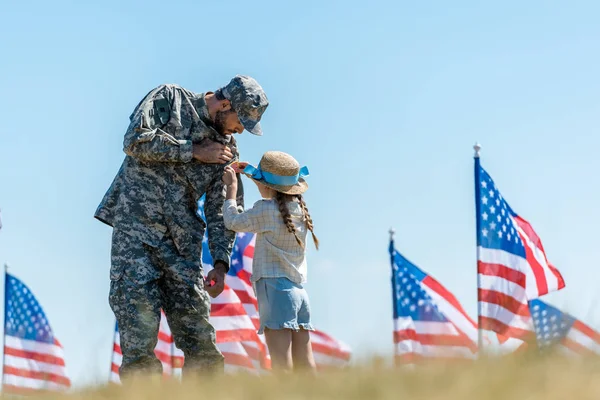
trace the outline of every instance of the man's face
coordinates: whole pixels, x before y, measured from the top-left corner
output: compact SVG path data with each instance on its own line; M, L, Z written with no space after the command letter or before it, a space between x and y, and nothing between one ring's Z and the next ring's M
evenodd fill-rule
M222 135L229 135L237 133L243 133L244 128L239 120L236 112L230 110L226 111L217 111L214 122L214 127L217 132Z

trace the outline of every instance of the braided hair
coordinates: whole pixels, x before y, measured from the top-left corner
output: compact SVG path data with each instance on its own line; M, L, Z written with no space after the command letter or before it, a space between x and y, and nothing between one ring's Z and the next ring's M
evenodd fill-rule
M319 247L319 242L313 230L313 222L305 202L301 194L297 196L304 215L304 219L307 225L307 227L310 231L316 248L318 251Z
M287 202L291 200L291 196L277 191L276 196L276 200L278 204L282 217L287 228L290 233L294 234L296 240L299 245L304 249L304 245L300 239L297 233L291 217L290 212L287 206Z
M287 206L287 202L297 199L301 207L303 214L303 219L312 235L317 251L319 247L319 242L313 231L313 222L305 202L302 195L287 195L277 191L275 198L277 202L283 219L289 232L293 234L298 244L304 249L305 247L297 233L291 217L290 212Z

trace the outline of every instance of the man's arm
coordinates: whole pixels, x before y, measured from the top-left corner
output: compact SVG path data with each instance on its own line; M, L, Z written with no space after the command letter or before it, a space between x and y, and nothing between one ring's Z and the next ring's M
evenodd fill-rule
M123 146L124 152L129 155L143 161L174 162L181 162L185 163L191 161L193 157L193 141L176 138L167 122L172 118L181 120L178 114L181 110L176 110L171 106L174 102L176 96L181 96L178 92L163 84L148 94L138 106L131 118L130 124L125 134Z
M206 164L223 164L231 160L233 156L229 148L225 145L206 139L194 144L192 138L177 138L174 132L176 125L181 125L178 121L182 121L182 113L186 112L187 103L183 101L181 92L164 85L162 85L152 91L140 102L131 118L130 124L125 134L123 148L125 153L140 160L150 162L171 162L186 163L194 159ZM168 123L172 119L173 123Z
M235 232L230 230L226 229L223 219L222 207L225 199L225 186L220 175L212 179L207 189L204 210L207 224L208 238L208 244L214 263L214 267L217 268L217 264L221 264L224 268L224 272L227 273L229 269L229 262L235 238Z
M213 260L213 269L207 275L205 282L204 287L211 297L215 298L223 291L225 276L229 270L229 261L235 237L235 232L226 229L224 224L222 210L222 205L224 201L226 189L221 177L216 177L211 183L206 192L205 211L205 215L207 223L209 247ZM243 189L237 191L237 197L243 205ZM237 179L241 185L241 178L238 173Z

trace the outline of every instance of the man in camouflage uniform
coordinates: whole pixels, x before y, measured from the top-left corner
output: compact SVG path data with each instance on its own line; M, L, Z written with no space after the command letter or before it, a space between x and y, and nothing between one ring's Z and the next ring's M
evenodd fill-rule
M224 227L221 210L225 194L222 177L225 166L239 159L233 134L247 130L258 135L262 134L259 122L268 104L267 96L255 80L246 76L236 76L224 87L214 92L194 93L174 84L161 85L149 92L133 111L124 139L125 160L93 217L113 227L111 257L109 303L117 319L123 358L120 374L123 379L134 372L160 373L163 367L154 354L160 322L160 308L164 310L176 344L185 354L184 370L195 370L201 373L221 372L224 366L223 357L216 346L215 331L209 322L210 306L209 293L213 298L222 292L235 234ZM202 240L207 224L209 246L215 265L204 281L201 260ZM205 194L206 225L198 214L198 201ZM238 199L243 206L243 190L239 190Z

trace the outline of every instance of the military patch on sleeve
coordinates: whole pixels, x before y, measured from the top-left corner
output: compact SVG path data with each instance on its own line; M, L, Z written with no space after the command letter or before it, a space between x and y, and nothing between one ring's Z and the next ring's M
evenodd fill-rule
M169 121L170 117L170 110L171 112L169 101L162 97L158 97L153 102L153 107L149 109L149 116L151 120L153 120L156 125L160 126L164 125Z

